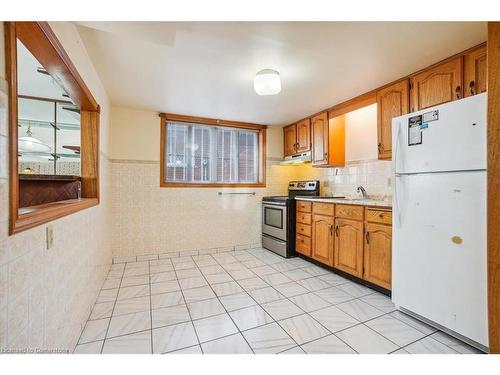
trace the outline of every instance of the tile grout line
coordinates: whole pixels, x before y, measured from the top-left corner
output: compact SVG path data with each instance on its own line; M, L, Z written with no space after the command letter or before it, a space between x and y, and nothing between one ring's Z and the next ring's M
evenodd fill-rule
M194 259L192 259L196 267L216 297L218 301L225 311L225 312L229 317L238 331L245 341L252 352L254 354L256 353L255 352L245 337L242 333L240 329L229 313L225 306L220 300L220 298L212 287L212 285L210 284ZM223 266L217 262L217 261L214 257L214 261L217 263L227 272ZM200 342L200 346L203 354L203 348ZM241 288L241 287L237 282L236 284ZM213 258L212 254L211 257Z
M79 335L77 342L73 351L73 355L76 348L77 346L83 344L79 344L79 342L87 324L89 321L98 320L100 319L95 319L91 320L90 317L91 317L96 305L98 304L97 299L99 298L99 294L104 290L109 290L107 289L103 289L102 286L99 290L98 296L97 297L96 302L94 302L89 314L88 313L88 318L85 322L85 324ZM113 263L111 263L105 279L104 281L105 283L108 278L109 274L113 265ZM90 341L93 342L99 341L101 340L96 340L94 341ZM112 289L116 289L114 288L109 288ZM101 318L104 319L106 318Z
M316 322L319 324L331 334L333 335L343 342L350 348L355 352L357 353L357 351L348 344L339 338L332 332L322 324L313 317L310 313L316 311L317 311L322 309L315 310L308 312L304 310L298 306L288 297L281 293L276 289L274 285L269 284L271 288L272 288L278 293L291 303L296 306L302 311L305 313L303 314L302 314L290 317L281 320L291 319L289 318L291 318L302 315L306 315L310 317ZM307 354L308 354L302 347L302 345L305 345L328 336L329 335L325 335L325 336L320 337L310 341L299 344L292 338L292 340L298 344L296 345ZM315 295L317 295L312 291L307 290L309 292L299 295L303 295L311 293ZM279 323L278 320L276 323L288 334ZM303 287L301 284L296 281L298 280L293 280L291 281L295 282ZM332 306L334 306L329 302L325 300L324 301L327 303ZM276 269L271 266L273 265L268 265L272 268L276 270ZM323 300L323 299L319 296L316 296L319 298ZM278 273L283 274L282 272L278 271ZM320 277L318 276L312 276L315 277ZM324 289L320 289L318 290L322 290ZM299 268L296 269L300 269L300 266ZM306 290L307 288L304 287ZM281 284L276 284L279 285ZM323 288L326 289L328 288Z
M337 305L357 300L366 296L374 294L375 293L371 293L364 296L358 297L353 296L350 294L354 298L350 300L333 304L322 298L312 291L309 293L312 293L327 303L331 305L330 307L335 307L344 313L350 316L354 319L360 323L334 332L329 329L325 326L312 315L311 312L315 312L329 307L326 307L315 310L310 311L305 313L329 332L341 341L355 352L359 354L355 349L341 338L337 336L337 333L362 325L368 321L376 319L382 316L388 315L390 313L386 313L373 318L363 322L360 321L355 317L336 306ZM393 343L400 348L400 346L379 333L373 330L374 332ZM347 283L342 284L338 284L330 286L336 288L337 288L337 285L343 285ZM374 306L370 305L371 307L375 308L383 313L385 313ZM308 342L309 343L321 339L321 338L313 340ZM327 287L323 289L319 289L318 291L328 289ZM339 289L343 292L349 294L349 293L341 289ZM305 343L301 345L308 344Z
M209 287L215 295L219 303L223 306L225 313L216 314L211 316L227 314L249 347L253 352L255 352L242 333L250 330L272 324L277 323L280 328L289 336L288 332L283 329L279 323L279 321L275 319L269 314L267 312L263 305L256 301L254 297L250 293L250 291L262 289L270 287L276 292L285 298L268 302L266 303L271 303L282 300L286 300L296 306L291 298L311 293L327 303L331 307L333 306L338 308L337 305L348 302L357 300L361 301L378 310L377 306L375 306L361 299L367 296L377 293L374 289L372 293L356 297L337 286L347 284L351 280L347 280L345 283L337 284L331 284L325 281L330 286L316 290L309 290L307 287L307 292L300 294L288 297L277 290L276 285L280 285L293 282L304 288L304 286L298 282L304 279L293 279L287 276L284 272L290 272L288 271L299 270L311 266L319 267L313 264L309 265L297 266L294 265L295 268L284 271L280 271L272 266L274 264L282 263L281 260L273 263L267 263L262 261L262 257L255 255L250 251L254 249L245 249L237 251L234 248L232 251L217 253L215 255L223 255L227 254L236 259L236 262L222 263L218 259L213 256L215 254L200 254L208 256L220 267L224 270L224 273L228 274L231 278L243 291L229 294L228 296L244 292L247 295L271 318L271 322L258 326L246 329L242 331L234 321L229 312L221 301L219 296L215 292L212 285L222 284L227 282L217 283L208 283L206 276L201 270L199 265L193 257L201 255L187 255L186 258L190 257L196 267L193 268L198 270ZM302 315L306 315L316 322L328 332L329 332L343 342L349 347L354 350L350 345L346 343L335 334L357 326L363 325L378 335L384 338L398 347L398 348L388 353L393 353L398 350L403 349L415 343L431 336L437 332L442 332L437 330L426 335L403 346L397 344L387 337L376 331L365 323L388 315L403 324L422 333L423 332L396 317L391 315L394 311L398 311L397 309L387 312L380 310L383 314L335 332L331 331L315 318L310 313L329 307L322 307L322 308L310 311L304 311L304 314L294 315L280 320L284 320L296 317ZM333 287L336 288L350 295L354 298L348 301L344 301L337 304L333 304L325 300L320 296L316 295L316 292ZM291 280L280 284L270 284L259 275L252 271L252 268L264 267L267 266L277 271L266 275L276 274L280 274L290 279ZM240 265L254 274L254 276L237 280L229 273L231 271L227 265L231 264L238 264ZM256 277L267 285L266 287L248 290L242 287L238 281L249 279ZM264 263L264 266L260 266L249 268L244 263L252 260L241 261L234 253L244 251L251 256L255 258L255 260ZM183 297L188 313L198 341L198 344L203 352L199 338L193 323L193 320L185 299L183 290L180 285L176 270L171 258L165 258L170 260L176 277L176 280L179 285L180 291ZM151 271L151 260L148 260L148 269L149 273L148 275L149 281L150 299L151 339L151 345L153 348L152 335L153 324L152 321L152 297L151 290L152 292ZM105 342L109 339L107 337L111 321L118 298L118 294L114 301L110 319L105 335L101 349L102 354ZM291 337L290 338L297 346L301 350L303 351L302 346L330 335L326 335L324 336L311 340L300 345ZM137 259L135 262L126 262L120 264L125 264L120 280L120 284L118 288L118 293L119 293L123 280L126 267L128 263L138 263ZM328 275L329 273L312 275L306 279L318 278L323 281L320 276ZM459 354L461 354L450 346L438 340L434 339L436 341L447 347L451 350ZM234 333L211 340L205 342L210 342L234 335ZM89 315L89 319L87 320L86 325L90 321L90 317L95 308L97 301L93 306ZM185 348L180 348L172 351L176 351L196 346L197 345L192 345ZM243 307L230 312L238 311L249 307ZM294 347L278 352L281 353L294 348ZM81 331L78 341L80 340L84 330ZM91 341L84 344L100 341L99 339L94 341ZM132 333L127 333L127 334L116 336L117 337L128 335ZM340 310L352 317L352 315L340 309ZM108 273L107 279L111 270L112 264ZM176 258L181 258L181 256L177 256ZM141 332L145 332L148 330L143 330ZM101 288L100 292L105 289ZM127 315L129 314L123 314L120 316ZM207 317L196 319L199 320ZM237 271L240 269L237 269L232 271ZM194 302L199 302L204 300L196 301ZM298 308L303 311L299 306ZM358 284L354 283L352 284L356 285ZM354 316L353 318L357 320ZM367 287L363 285L363 287ZM165 325L170 326L172 325Z
M251 328L252 329L261 327L272 324L272 323L276 323L283 331L296 345L296 346L300 347L300 346L294 338L290 336L290 334L285 330L283 328L279 323L279 321L275 319L269 314L267 312L263 306L248 292L238 283L238 280L234 280L249 296L251 298L256 302L258 306L262 308L265 312L265 313L269 315L273 321L273 322L259 326ZM260 288L254 290L264 289L270 287L275 290L278 294L282 295L286 298L283 294L278 291L270 284L265 280L263 280L261 276L254 273L256 276L268 285L268 287ZM275 302L280 300L274 300L276 301L271 301L265 303L270 303ZM274 269L272 266L266 263L266 266L268 266ZM246 269L250 270L252 269L248 268L244 265ZM293 304L292 300L290 302ZM244 337L243 333L242 336ZM222 265L221 266L224 268ZM293 348L288 348L291 349Z
M126 264L125 265L123 268L122 273L120 280L119 286L118 287L117 294L114 301L113 306L106 331L103 340L103 342L100 353L101 355L103 350L106 342L109 329L115 307L118 300L118 295L123 278L123 276L125 272Z
M148 261L148 278L149 284L148 282L149 292L149 302L150 322L150 335L151 345L150 343L151 350L151 354L154 354L153 339L153 319L152 314L153 316L152 309L152 296L151 275L151 261Z
M175 267L175 264L171 261L175 276L176 276L176 280L178 285L179 285L179 290L181 294L184 301L184 305L186 306L186 311L187 309L190 318L190 322L196 337L199 346L202 353L203 355L203 349L197 332L195 326L194 326L192 317L186 300L177 275L177 271ZM186 346L185 348L180 348L175 350L179 350L187 348Z
M245 289L241 287L237 280L233 278L234 281L248 296L260 307L269 315L262 306L259 302L255 301L255 299L250 295L248 293ZM295 316L302 315L307 315L309 316L328 331L329 332L333 334L333 332L332 332L325 327L307 312L304 311L304 314L300 314L299 314ZM211 286L210 282L209 284L208 284L214 293L219 302L221 303L224 309L231 319L232 321L232 318L229 313L229 312L221 302L219 298ZM200 270L198 265L191 255L192 262L193 261L207 283L208 283L208 281L205 276ZM274 274L283 274L282 272L277 270L276 268L272 267L272 264L267 264L266 262L266 266L268 266L276 271L277 272L271 273ZM228 269L224 267L224 264L219 262L215 259L214 260L218 265L219 266L223 268L226 273L228 273ZM282 295L274 286L266 282L266 284L274 290L279 294ZM238 259L236 257L237 261L233 263L238 263L242 264L245 268L245 269L252 270L243 265L242 262ZM274 321L268 324L276 323L279 325L279 321L275 320L271 315L270 317ZM291 303L295 305L293 302L289 300L289 298L283 295L286 298L283 298L287 300ZM304 345L310 342L320 339L319 337L318 339L312 340L308 342L303 343L302 345ZM265 325L249 328L251 329L261 327L267 325L267 324L263 324ZM304 267L298 267L291 270L293 270L308 267L306 266ZM312 275L311 278L319 277L322 275L315 275L317 276ZM301 347L294 339L290 337L297 345L299 347ZM259 275L255 274L258 278L265 282ZM242 332L236 324L235 325L236 327L241 334ZM297 280L295 280L291 279L290 282L297 282ZM309 291L304 294L310 293L313 293L313 291ZM175 266L173 266L176 276L177 278L177 274L175 271ZM277 302L275 301L271 301L268 303ZM332 304L327 301L326 302L331 305ZM233 311L236 311L241 309L237 309ZM285 319L292 318L293 317L289 317ZM214 340L210 340L206 342L213 341ZM217 284L221 284L219 283L215 283L214 285ZM220 315L223 313L219 314L213 316ZM253 350L249 344L249 347ZM273 264L280 263L278 262L277 262ZM333 286L330 285L328 288ZM299 308L302 312L303 310ZM190 314L190 318L193 318L191 316ZM288 335L286 331L284 332ZM233 264L231 263L226 263L229 264ZM251 254L251 255L255 257L255 256ZM260 288L258 289L262 289L264 288ZM319 289L317 290L321 290L323 289ZM286 275L283 276L287 277ZM320 298L322 297L317 296ZM182 291L181 292L183 295ZM236 294L238 293L233 293ZM190 320L193 321L192 319ZM248 330L243 330L246 331ZM228 336L223 336L226 337Z
M327 307L322 308L315 310L309 311L305 311L299 307L297 307L305 313L293 316L283 319L282 320L290 319L291 318L302 315L307 315L325 329L344 343L355 352L358 353L355 349L350 346L350 345L335 334L337 332L333 332L326 327L320 322L311 315L310 312L318 311L325 308L329 308ZM287 300L291 303L296 306L296 304L288 297L279 292L274 285L268 283L268 285ZM353 296L344 290L340 289L342 291L347 294L351 295L353 299L347 301L341 302L338 304L342 303L357 300L368 295L374 294L377 291L375 291L364 296L358 297ZM336 308L336 305L329 302L325 300L320 296L316 295L315 291L309 291L308 289L308 293L300 294L301 295L311 293L315 295L319 298L323 300L330 305L332 305L329 307L335 306ZM301 344L297 344L303 351L302 346L328 336L329 335L325 335L325 336L320 337ZM347 284L348 280L346 283L331 285L328 287L316 290L316 291L328 289L332 287L337 287L337 285L342 285ZM288 277L287 275L273 267L272 266L272 264L267 264L268 266L276 270L278 272L277 273L281 274L286 277ZM348 327L342 330L336 331L338 332L364 324L362 323L364 322L359 322L359 324L356 324L350 327ZM305 279L295 280L291 279L291 282L295 282L300 285L302 285L297 281L303 280ZM356 320L358 320L356 318L351 315L340 309L342 311ZM389 339L377 332L373 330L376 333L384 338L388 339L390 341ZM312 276L311 278L319 277L322 275L315 275L317 276ZM383 314L374 318L372 319L374 319L387 314ZM382 311L373 306L372 307L382 312L384 311ZM399 347L401 347L395 343L393 343ZM280 326L279 321L276 321ZM301 269L301 267L298 267L297 269ZM271 303L276 301L272 301L268 303ZM296 270L294 269L293 269L289 271L291 271ZM304 266L306 267L302 267L303 268L307 267L309 266ZM260 278L259 274L257 276ZM263 281L267 283L264 279ZM307 279L311 279L309 278L304 278ZM325 273L325 275L327 274L329 273ZM278 284L276 285L280 285L282 284ZM366 326L369 328L371 327Z

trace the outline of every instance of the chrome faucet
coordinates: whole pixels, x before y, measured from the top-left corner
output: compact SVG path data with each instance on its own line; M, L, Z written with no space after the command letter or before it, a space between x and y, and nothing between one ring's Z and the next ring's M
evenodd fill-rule
M357 186L356 190L357 192L362 194L362 196L364 199L368 198L367 192L366 192L365 188L361 186Z

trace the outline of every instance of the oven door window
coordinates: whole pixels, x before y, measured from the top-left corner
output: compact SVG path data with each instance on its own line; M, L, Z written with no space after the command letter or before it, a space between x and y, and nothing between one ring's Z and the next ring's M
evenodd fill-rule
M283 229L283 210L279 208L265 207L264 208L264 223L265 225L280 229Z

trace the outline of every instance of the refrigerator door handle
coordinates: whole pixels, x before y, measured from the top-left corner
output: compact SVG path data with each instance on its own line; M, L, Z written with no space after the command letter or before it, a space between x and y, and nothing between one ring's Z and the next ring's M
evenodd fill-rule
M400 140L399 141L401 123L399 123L397 127L396 138L395 136L396 143L394 146L394 154L393 161L394 159L393 166L394 167L393 174L394 174L397 172L398 168L397 169L398 157L398 147Z
M396 173L395 176L394 198L394 207L395 215L394 215L396 227L401 227L401 223L400 208L399 202L398 187L401 182L402 178L402 176Z

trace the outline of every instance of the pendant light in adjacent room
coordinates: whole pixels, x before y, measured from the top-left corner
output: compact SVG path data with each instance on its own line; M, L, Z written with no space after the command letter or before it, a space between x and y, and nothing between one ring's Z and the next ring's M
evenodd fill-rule
M18 147L20 152L50 152L50 147L38 139L32 136L31 126L29 124L26 132L26 136L18 139Z

